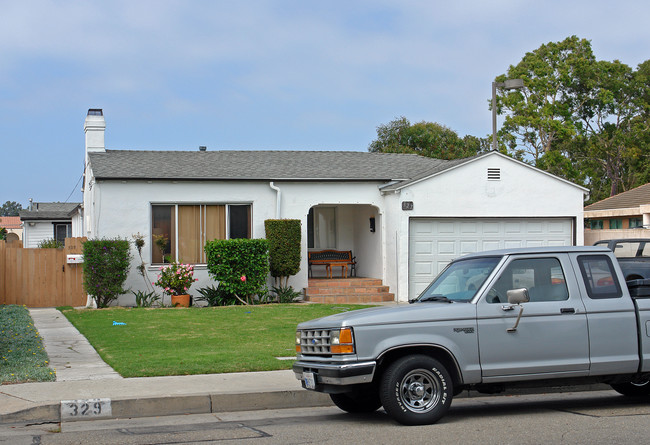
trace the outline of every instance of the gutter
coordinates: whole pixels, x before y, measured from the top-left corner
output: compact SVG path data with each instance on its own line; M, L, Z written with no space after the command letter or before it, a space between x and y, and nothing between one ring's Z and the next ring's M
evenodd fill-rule
M282 193L280 188L276 186L275 186L273 181L272 180L269 184L270 188L276 191L276 219L280 219L281 217L281 201Z

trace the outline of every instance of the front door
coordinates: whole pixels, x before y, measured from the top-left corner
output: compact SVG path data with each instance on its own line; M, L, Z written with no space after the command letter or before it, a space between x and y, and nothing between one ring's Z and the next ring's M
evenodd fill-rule
M589 371L589 354L588 331L586 312L574 280L566 280L564 275L573 273L567 254L552 255L534 255L512 258L502 267L502 271L489 285L488 290L477 306L481 369L484 382L509 380L519 375L522 380L541 375L554 377L586 375ZM509 289L528 289L530 301L517 306L508 304L506 294ZM521 306L524 310L517 328L513 331Z

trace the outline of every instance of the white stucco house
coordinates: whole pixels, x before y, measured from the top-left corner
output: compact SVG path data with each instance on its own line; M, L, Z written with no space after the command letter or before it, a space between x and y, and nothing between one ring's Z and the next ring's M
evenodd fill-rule
M104 142L105 120L101 110L91 108L85 121L86 147L86 167L83 192L84 234L87 238L118 237L130 239L135 232L146 236L145 261L154 265L161 262L161 255L152 246L152 236L162 234L170 238L169 255L182 261L196 264L197 288L212 283L203 264L202 246L208 239L241 237L264 238L264 220L278 218L299 219L302 223L302 269L289 283L296 289L306 288L309 284L307 251L329 248L352 251L357 261L357 276L380 278L400 302L416 296L451 259L466 253L509 246L581 245L583 241L583 203L586 189L495 152L460 160L447 161L407 154L319 151L210 151L203 147L195 151L152 151L106 150ZM135 272L135 261L126 286L135 290L143 288L142 278ZM128 297L124 295L119 304L129 304Z

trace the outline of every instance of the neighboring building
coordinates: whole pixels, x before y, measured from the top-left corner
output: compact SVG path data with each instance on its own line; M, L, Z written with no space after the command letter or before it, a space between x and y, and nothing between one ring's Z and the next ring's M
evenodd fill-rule
M65 238L82 236L82 230L81 203L62 203L58 202L46 203L30 202L28 209L19 210L19 217L24 229L23 234L23 247L30 248L36 248L41 241L51 239L55 239L64 242Z
M86 143L86 167L84 183L84 235L89 238L145 236L144 260L152 264L161 264L161 254L152 248L154 235L163 235L171 241L168 254L181 261L196 264L195 275L199 280L191 290L211 284L204 263L203 244L209 239L243 237L264 238L264 220L278 218L299 219L302 223L302 260L300 272L289 281L297 290L308 286L307 251L328 248L352 251L357 261L357 275L382 279L400 302L415 297L451 259L463 254L482 250L516 246L581 245L583 241L583 206L586 189L495 152L466 159L447 161L413 155L360 152L294 151L209 151L202 147L196 151L139 151L107 150L104 145L105 122L102 110L90 109L85 121ZM137 290L144 286L134 264L125 287ZM132 304L133 296L122 296L119 304Z
M591 245L600 240L620 238L650 238L650 183L602 200L585 207L584 211L585 225L585 245Z
M22 237L23 229L21 224L20 217L16 216L4 216L0 218L0 228L5 228L7 231L6 239L7 243L18 243L22 241Z

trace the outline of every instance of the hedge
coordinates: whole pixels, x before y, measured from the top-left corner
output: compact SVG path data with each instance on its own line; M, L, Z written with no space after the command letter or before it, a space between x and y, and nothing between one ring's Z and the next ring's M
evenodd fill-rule
M294 219L269 219L264 221L265 227L266 237L269 243L269 266L271 275L276 279L276 285L282 285L287 286L289 277L296 274L300 271L301 253L301 224L300 220Z
M127 240L117 238L115 239L106 239L88 240L83 245L84 262L83 267L84 276L83 283L85 291L95 299L98 307L106 307L121 294L126 292L122 287L127 277L130 264L130 246Z

